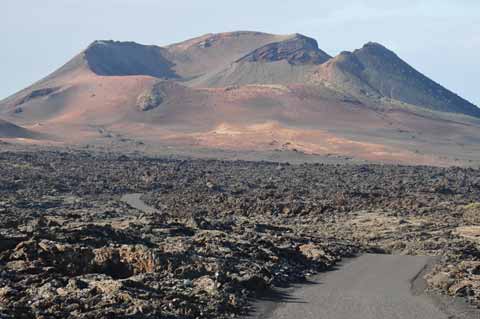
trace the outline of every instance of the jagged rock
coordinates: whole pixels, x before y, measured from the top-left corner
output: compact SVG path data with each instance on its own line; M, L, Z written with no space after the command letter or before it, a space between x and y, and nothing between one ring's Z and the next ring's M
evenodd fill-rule
M242 276L237 279L240 286L245 288L249 290L257 292L265 290L269 285L269 281L267 280L263 277L259 275L255 274L247 274Z
M332 257L332 256L325 252L322 248L317 245L313 244L307 244L299 246L299 250L305 257L314 261L325 261L332 262L336 259Z
M153 272L156 270L159 264L156 254L151 250L144 246L139 245L135 246L125 246L125 245L120 248L119 252L122 262L123 262L131 266L134 275L135 274Z
M77 278L72 278L68 280L68 283L66 287L69 290L73 291L77 290L86 289L88 286L88 284L82 280Z
M473 291L471 290L472 286L472 282L470 281L461 281L461 282L453 284L448 288L448 292L452 295L459 296L467 296L473 294Z
M208 276L203 276L193 281L193 284L196 289L200 291L204 291L210 294L215 294L217 291L217 284L214 279L213 279Z
M330 56L318 48L318 44L315 40L299 34L298 34L290 39L284 41L271 43L257 49L238 60L237 63L242 62L273 62L283 60L285 60L294 65L299 64L305 64L309 63L314 64L320 64L326 62L330 57Z
M479 200L480 171L475 169L414 167L379 165L344 166L328 165L281 165L277 163L231 162L204 160L148 159L136 156L106 153L41 151L32 153L0 152L0 173L1 208L5 208L0 225L0 314L4 309L15 318L63 318L67 314L73 318L159 317L184 318L221 318L244 314L249 298L272 286L282 286L327 269L344 256L353 256L360 251L444 256L443 263L427 278L430 286L449 294L463 295L473 303L480 303L480 268L478 244L456 232L458 227L473 227L464 207ZM143 211L119 200L122 194L146 192L141 198L156 209ZM452 191L434 191L439 184Z
M428 283L433 287L438 288L443 290L447 290L454 284L455 280L451 277L449 273L444 272L440 272L432 276L427 279Z
M476 202L465 206L461 209L464 211L463 216L464 220L470 224L480 224L480 202Z
M58 86L53 88L44 88L35 90L29 93L18 101L17 100L16 106L26 103L31 100L37 98L47 96L59 90ZM19 109L18 107L17 110Z
M141 111L148 111L158 107L162 104L165 98L164 87L164 83L160 82L153 85L151 89L144 92L137 98L137 108Z
M137 100L137 108L141 111L148 111L157 107L163 102L163 99L159 92L152 90L153 91L148 91L139 96Z
M90 282L90 287L95 289L100 292L104 294L111 295L113 295L117 293L122 289L123 285L120 281L116 280L102 280L98 281L94 281Z

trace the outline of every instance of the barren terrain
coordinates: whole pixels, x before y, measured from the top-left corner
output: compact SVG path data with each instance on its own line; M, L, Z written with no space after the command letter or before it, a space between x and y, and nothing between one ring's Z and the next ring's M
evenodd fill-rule
M87 151L17 151L0 152L0 209L3 217L0 226L0 312L4 318L133 318L215 318L248 315L251 297L261 296L267 289L301 281L313 274L331 269L342 258L369 252L402 255L422 255L439 256L438 263L426 277L429 294L442 294L463 298L475 306L479 304L479 232L480 170L468 168L438 168L425 166L302 164L160 158Z
M0 126L0 139L15 143L66 146L98 145L133 150L139 144L145 144L154 149L165 147L178 150L189 149L198 155L204 150L235 152L275 152L292 151L315 156L344 156L377 162L447 166L452 165L474 166L480 163L480 112L477 107L415 70L393 52L377 43L368 43L360 49L333 57L322 51L317 41L301 34L275 35L258 32L241 31L206 35L168 46L142 45L134 42L96 41L52 74L0 102L0 118L16 125L6 129L3 120Z
M421 316L457 318L448 302L463 301L471 312L478 313L480 294L480 109L412 68L396 54L378 43L366 43L362 48L332 57L315 40L300 34L276 35L258 32L240 31L206 35L163 47L132 42L96 41L53 73L0 102L0 318L44 319L49 318L232 318L252 315L255 301L294 283L305 284L316 274L335 270L345 257L353 258L352 280L336 279L335 271L325 276L327 284L301 288L292 294L315 291L307 296L312 307L278 307L278 316L298 316L303 311L316 318L321 314L351 317L377 308L377 318L393 312L406 318ZM405 280L425 283L413 294ZM374 293L361 297L353 287L372 288ZM447 300L441 308L418 297ZM374 286L371 269L382 274L382 283ZM378 264L369 259L369 253L380 254ZM391 302L398 295L403 303Z

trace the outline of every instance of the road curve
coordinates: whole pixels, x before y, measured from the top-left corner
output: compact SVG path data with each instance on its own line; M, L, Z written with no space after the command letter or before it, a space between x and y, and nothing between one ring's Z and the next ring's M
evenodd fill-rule
M285 290L256 304L257 312L249 318L262 319L435 319L480 319L478 311L456 303L449 299L447 302L432 298L417 292L423 291L421 276L422 271L433 261L432 257L365 254L340 265L338 269L321 275L315 281L297 288ZM134 208L146 213L159 213L159 211L141 200L142 194L125 194L121 200Z
M253 317L260 319L284 319L288 318L305 319L430 319L473 318L467 314L455 316L445 314L430 297L423 295L415 295L412 291L412 284L415 279L432 259L428 257L421 257L366 254L352 260L341 266L337 270L323 274L314 282L318 284L303 285L296 289L290 290L287 297L282 300L275 302L267 301L259 304L257 312Z
M145 213L159 213L159 210L158 210L153 207L148 205L142 200L141 199L142 193L133 193L129 194L126 194L121 197L121 200L133 208Z

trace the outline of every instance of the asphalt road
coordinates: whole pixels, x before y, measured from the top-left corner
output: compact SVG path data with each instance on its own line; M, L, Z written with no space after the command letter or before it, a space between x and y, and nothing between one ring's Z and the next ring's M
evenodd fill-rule
M435 298L423 294L424 284L422 272L433 262L432 257L366 254L339 265L338 269L323 274L307 284L287 289L279 290L256 304L257 311L249 318L262 319L480 319L480 311L472 309L449 298ZM146 213L160 213L158 210L148 205L141 200L142 194L126 194L121 199L130 206Z
M303 285L287 292L283 291L274 303L272 300L259 303L258 309L253 318L272 319L292 318L299 319L422 319L480 318L467 313L452 314L453 309L448 309L449 315L445 313L440 304L432 298L421 293L422 289L421 279L419 275L432 259L428 257L422 257L365 254L340 266L337 270L323 274L310 284Z
M160 213L158 210L148 205L144 202L141 199L142 193L134 193L130 194L126 194L122 196L121 200L126 203L132 207L141 211L145 213Z

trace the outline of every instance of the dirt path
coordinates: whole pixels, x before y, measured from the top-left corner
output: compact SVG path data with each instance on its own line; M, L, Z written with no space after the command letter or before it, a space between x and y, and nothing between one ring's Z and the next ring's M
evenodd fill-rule
M468 309L466 305L452 304L446 305L437 298L429 297L423 294L421 273L432 259L428 257L423 257L380 255L367 254L351 260L334 271L320 275L313 283L284 291L277 291L278 296L257 304L257 314L252 318L275 319L289 318L302 319L400 319L433 318L437 319L468 318L480 318L478 310Z

